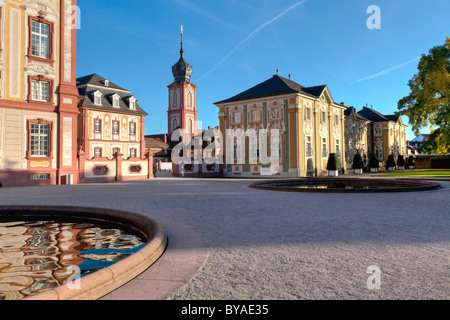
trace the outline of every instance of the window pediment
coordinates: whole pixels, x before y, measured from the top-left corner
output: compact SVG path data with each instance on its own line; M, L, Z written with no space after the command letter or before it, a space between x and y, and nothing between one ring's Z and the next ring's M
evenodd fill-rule
M102 104L101 100L103 95L99 90L98 90L93 93L94 103L96 105L101 106Z

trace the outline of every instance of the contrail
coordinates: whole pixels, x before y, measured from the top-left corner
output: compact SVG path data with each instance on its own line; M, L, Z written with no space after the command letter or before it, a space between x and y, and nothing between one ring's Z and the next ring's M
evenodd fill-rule
M195 4L187 0L175 0L175 2L186 7L187 8L197 13L198 14L203 16L209 19L214 22L221 24L229 28L233 28L237 29L235 25L224 20L213 14L202 7Z
M201 77L200 77L199 81L205 77L211 73L215 70L227 60L235 51L259 32L263 29L275 22L294 9L300 5L306 2L308 0L301 0L290 7L275 17L261 25L253 31L233 48L227 55L223 57L221 61L213 68Z
M387 69L378 73L372 75L358 80L357 81L352 83L352 84L360 82L377 78L394 71L399 69L411 63L420 59L422 57L418 57L411 60L400 64L393 67Z

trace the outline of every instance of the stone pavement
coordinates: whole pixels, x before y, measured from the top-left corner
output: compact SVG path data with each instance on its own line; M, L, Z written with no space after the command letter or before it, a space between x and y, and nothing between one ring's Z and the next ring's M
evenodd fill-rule
M149 181L63 186L0 189L0 205L65 205L112 208L133 211L150 216L162 224L170 237L168 250L158 262L136 279L102 299L108 300L121 299L335 299L448 299L450 290L450 181L441 181L447 188L437 191L383 194L342 194L288 193L252 189L248 187L252 180L159 178ZM379 266L381 285L380 289L368 289L369 266Z

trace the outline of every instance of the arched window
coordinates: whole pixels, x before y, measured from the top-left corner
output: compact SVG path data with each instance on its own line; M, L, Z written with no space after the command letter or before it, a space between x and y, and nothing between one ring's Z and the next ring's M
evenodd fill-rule
M173 130L171 131L174 131L178 126L177 119L174 119L173 124Z
M174 92L173 97L173 106L177 106L177 94L178 93Z
M192 93L188 93L188 106L190 109L193 105L193 100Z
M188 123L188 131L191 133L193 133L193 124L192 120L189 120Z

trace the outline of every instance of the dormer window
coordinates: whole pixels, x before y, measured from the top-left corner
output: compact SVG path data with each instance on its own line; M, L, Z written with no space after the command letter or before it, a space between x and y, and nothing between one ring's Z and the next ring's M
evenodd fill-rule
M136 98L132 97L130 97L129 100L129 108L132 110L136 110Z
M114 94L112 97L112 101L113 107L118 108L119 106L119 102L120 96L118 94Z
M104 85L108 87L110 83L109 80L105 80L104 83Z
M101 106L102 104L102 93L99 91L95 91L93 95L94 95L94 104L98 106Z

